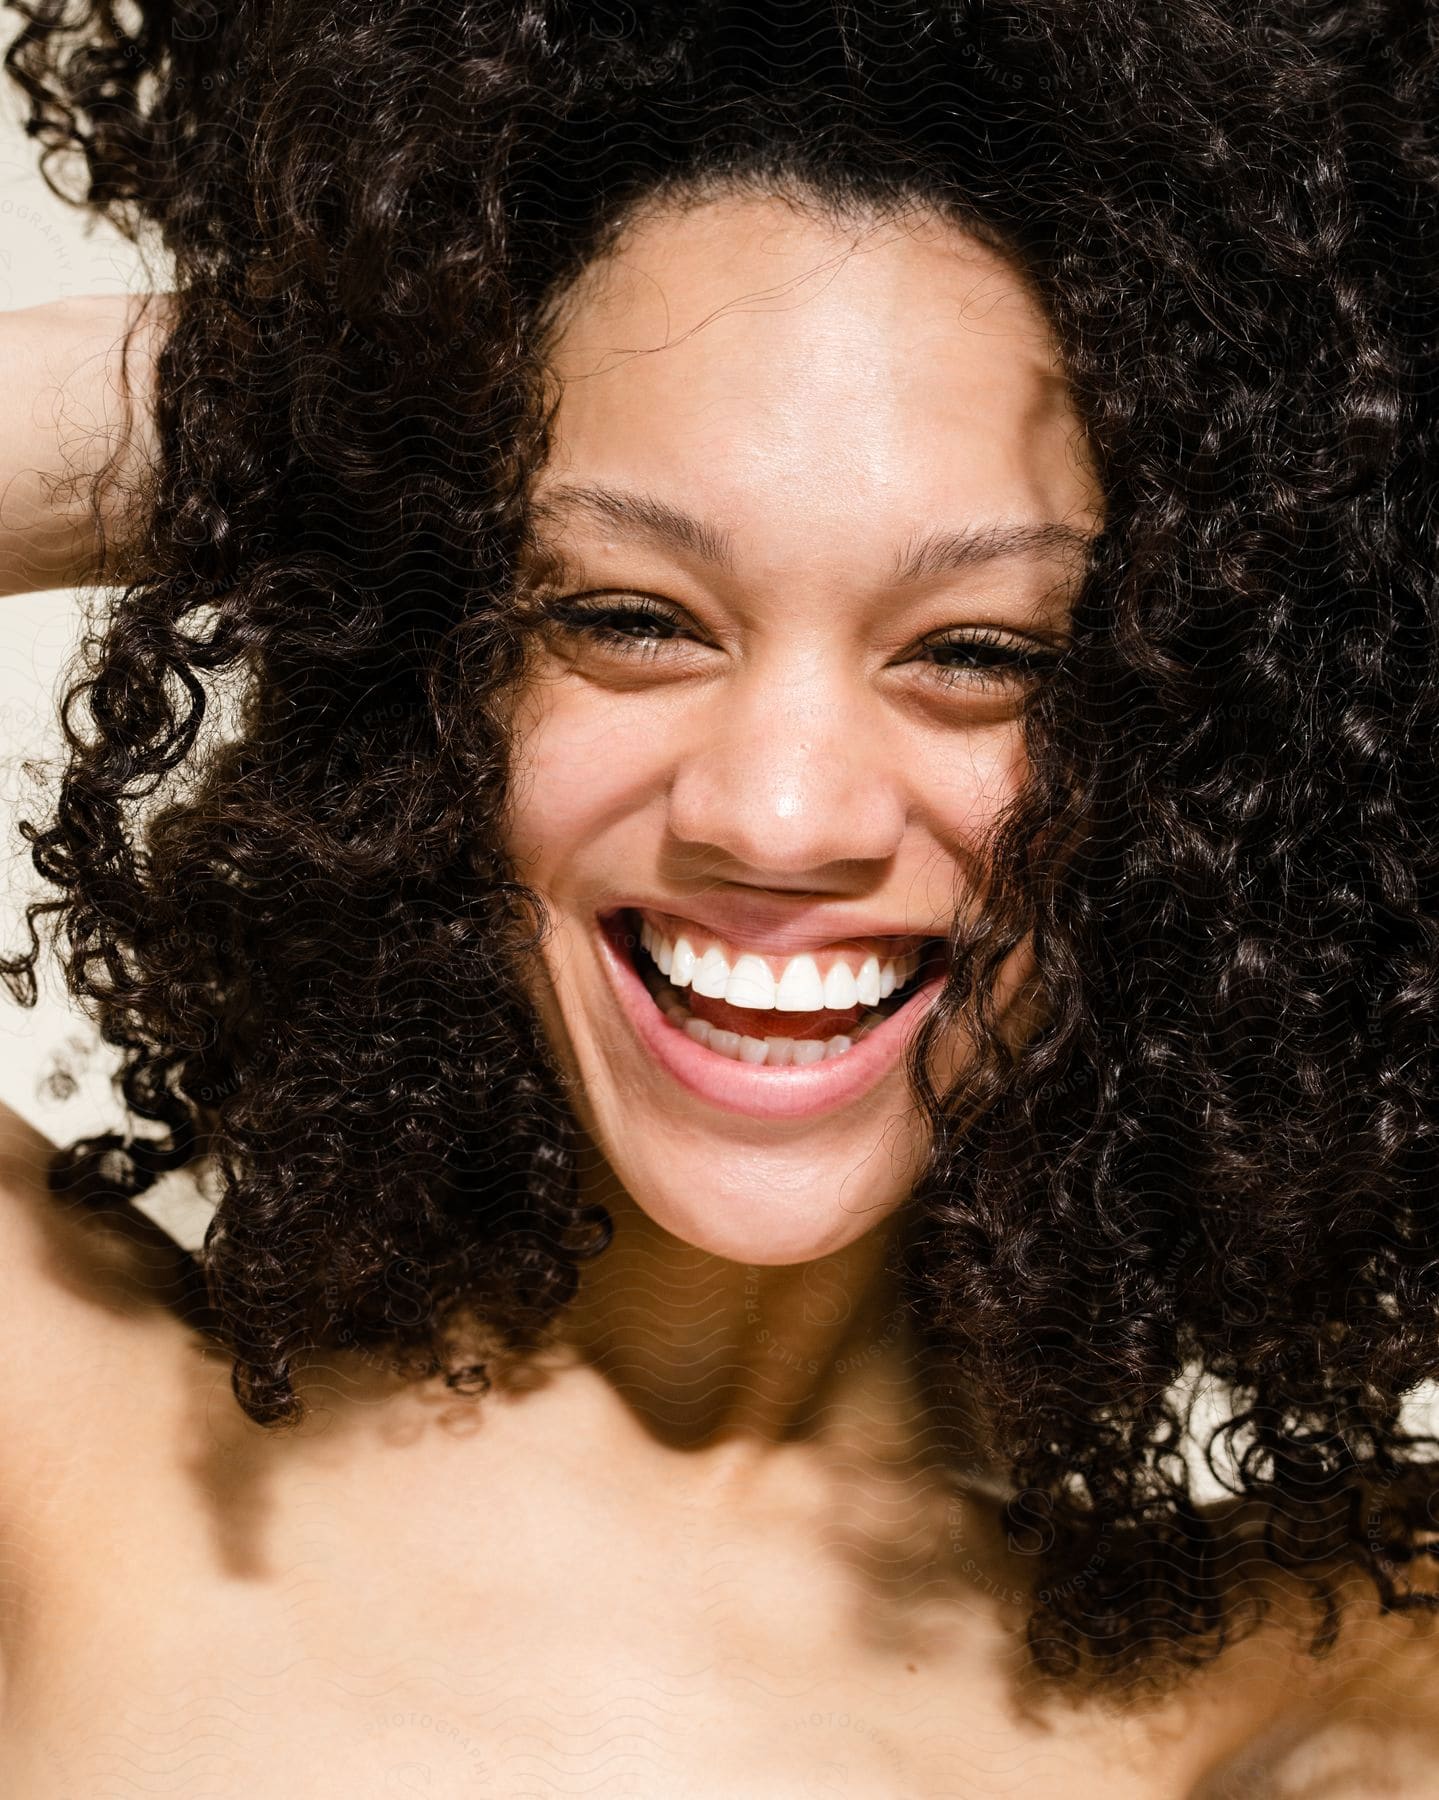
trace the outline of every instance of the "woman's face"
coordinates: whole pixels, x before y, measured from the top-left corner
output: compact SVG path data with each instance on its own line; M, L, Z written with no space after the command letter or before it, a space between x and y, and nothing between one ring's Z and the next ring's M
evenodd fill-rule
M924 949L977 888L985 837L1021 774L1017 711L1026 686L1064 636L1085 537L1099 525L1101 501L1040 309L1004 260L931 217L850 227L816 223L778 199L730 198L640 215L614 253L589 268L556 318L551 364L561 390L551 458L536 480L540 539L564 559L536 669L519 714L512 855L553 916L535 999L592 1144L641 1209L682 1241L745 1264L795 1264L839 1250L894 1213L922 1168L927 1136L903 1074L903 1045L940 983ZM1011 959L1000 997L1019 1007L1024 954ZM937 1075L954 1075L968 1050L954 1034Z

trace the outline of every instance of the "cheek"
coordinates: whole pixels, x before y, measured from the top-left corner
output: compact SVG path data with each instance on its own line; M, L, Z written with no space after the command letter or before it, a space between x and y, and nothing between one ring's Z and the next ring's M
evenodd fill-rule
M613 709L588 697L553 688L528 701L517 717L512 750L511 802L505 844L523 878L557 898L566 886L583 879L588 865L596 864L613 830L640 807L656 785L656 760L652 739L616 717Z
M654 864L663 827L664 797L675 769L683 765L684 722L665 709L649 709L638 719L633 696L615 695L556 680L536 690L517 714L513 753L512 797L506 843L520 876L563 909L567 896L577 903L614 890L614 884ZM975 875L972 865L1023 777L1023 743L1013 718L961 731L920 729L903 750L904 765L925 771L915 822L944 867L957 865L961 882ZM946 893L927 896L941 912L952 900L950 881L941 881Z
M967 861L994 829L1003 810L1017 794L1024 775L1024 753L1020 729L1013 719L961 733L936 734L927 745L917 749L917 759L925 771L924 794L929 823L934 835Z

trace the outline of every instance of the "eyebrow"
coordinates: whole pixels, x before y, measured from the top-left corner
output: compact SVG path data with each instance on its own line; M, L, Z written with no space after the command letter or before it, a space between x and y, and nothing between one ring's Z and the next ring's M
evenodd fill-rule
M533 510L541 518L557 519L569 512L584 513L673 550L688 553L726 573L734 573L732 534L650 495L619 490L600 484L561 484L534 502ZM1091 543L1090 535L1078 528L1055 521L1028 523L988 523L962 529L932 531L896 556L892 577L901 583L979 566L998 559L1084 550Z
M1005 558L1070 553L1087 549L1092 539L1081 529L1055 521L1027 523L992 523L956 531L932 531L897 560L895 578L903 583L934 575L955 572Z
M534 511L542 519L572 511L586 513L674 550L688 553L728 573L734 573L731 534L647 494L624 492L601 485L564 485L554 487L544 499L535 502Z

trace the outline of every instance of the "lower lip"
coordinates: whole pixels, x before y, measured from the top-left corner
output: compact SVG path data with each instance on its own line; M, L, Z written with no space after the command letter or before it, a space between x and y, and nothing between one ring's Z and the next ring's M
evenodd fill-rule
M817 1116L850 1104L874 1088L900 1061L912 1028L943 987L944 975L934 977L844 1053L816 1064L775 1068L745 1064L712 1051L669 1023L650 995L622 944L623 920L614 917L600 924L601 959L624 1012L652 1058L689 1092L726 1111L763 1119L790 1120Z

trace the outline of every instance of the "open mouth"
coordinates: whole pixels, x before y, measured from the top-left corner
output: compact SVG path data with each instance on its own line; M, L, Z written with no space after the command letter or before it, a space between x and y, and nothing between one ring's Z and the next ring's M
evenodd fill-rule
M745 957L732 970L696 963L633 909L625 909L604 921L607 938L631 966L659 1012L673 1028L715 1054L753 1067L794 1068L842 1058L943 972L946 950L944 939L904 940L894 956L851 957L837 976L830 958L830 980L823 981L812 958L790 959L778 984L778 1005L755 958ZM746 987L745 964L758 976L757 985Z

